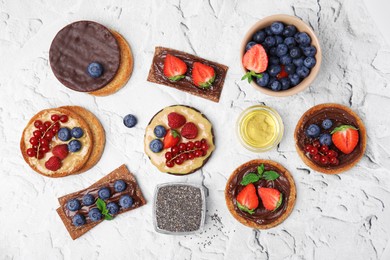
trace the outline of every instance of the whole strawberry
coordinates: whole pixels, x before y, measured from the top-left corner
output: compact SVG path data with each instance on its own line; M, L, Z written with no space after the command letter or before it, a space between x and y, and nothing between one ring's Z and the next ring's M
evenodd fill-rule
M187 122L183 127L181 130L181 135L186 138L189 139L194 139L196 138L198 134L198 130L197 126L193 123L191 122Z
M359 136L358 129L353 126L349 125L342 125L338 127L337 127L331 132L332 136L332 141L335 146L342 152L345 154L349 154L354 150L357 145L359 140Z
M168 125L172 128L176 129L181 127L182 126L186 123L186 118L182 115L178 113L174 112L172 112L168 114Z
M45 162L45 166L48 170L52 171L56 171L61 168L62 164L60 158L56 157L58 156L53 156L51 157L50 157L48 161Z

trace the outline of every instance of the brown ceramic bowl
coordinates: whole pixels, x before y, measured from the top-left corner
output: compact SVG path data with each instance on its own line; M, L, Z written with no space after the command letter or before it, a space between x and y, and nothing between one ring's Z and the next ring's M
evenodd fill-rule
M273 96L281 97L293 95L304 90L313 82L319 71L322 59L322 53L318 39L312 29L307 24L297 17L283 14L279 14L266 17L254 24L246 34L242 42L240 51L241 62L245 52L245 47L248 42L253 38L254 33L269 26L274 22L279 21L287 25L294 25L301 32L306 32L310 36L312 41L311 44L316 47L317 51L315 56L316 60L316 64L311 70L309 75L302 81L297 85L291 88L286 90L276 91L257 85L255 81L251 82L252 86L259 90L265 94ZM248 70L243 67L242 62L240 63L245 74Z

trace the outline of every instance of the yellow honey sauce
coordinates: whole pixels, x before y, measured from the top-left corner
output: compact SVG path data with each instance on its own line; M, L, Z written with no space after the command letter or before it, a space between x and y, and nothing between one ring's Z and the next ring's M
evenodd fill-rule
M273 109L269 107L259 105L250 107L244 111L240 116L238 122L237 128L240 141L247 149L258 152L266 151L273 148L280 142L283 135L284 127L281 119L278 113Z

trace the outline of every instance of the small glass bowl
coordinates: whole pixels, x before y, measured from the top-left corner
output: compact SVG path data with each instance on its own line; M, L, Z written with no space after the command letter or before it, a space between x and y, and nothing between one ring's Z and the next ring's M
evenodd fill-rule
M256 105L248 108L243 111L240 115L237 121L236 126L236 133L242 145L247 149L254 152L264 152L269 150L277 146L280 142L283 136L284 132L284 125L280 116L277 111L272 108L266 106L260 105ZM263 119L266 121L268 118L273 125L274 130L271 139L267 142L263 144L256 145L254 140L249 137L246 133L250 130L246 127L257 113L263 114L267 119Z
M200 185L188 183L178 182L168 182L170 183L165 183L157 185L155 189L154 195L153 210L153 223L155 231L159 233L173 235L188 235L196 233L202 231L204 227L205 222L206 206L206 199L204 187ZM168 186L174 186L176 185L185 186L189 186L194 187L199 189L201 193L202 206L201 211L201 221L199 227L199 229L193 231L183 232L174 232L162 229L159 228L157 224L157 213L156 215L157 207L157 195L160 189L160 188Z

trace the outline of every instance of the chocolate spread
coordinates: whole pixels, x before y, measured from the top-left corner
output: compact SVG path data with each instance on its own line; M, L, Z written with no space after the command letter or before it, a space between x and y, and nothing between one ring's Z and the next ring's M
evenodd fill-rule
M291 187L289 182L284 173L277 168L272 166L273 165L264 164L266 171L272 170L277 172L281 176L273 181L269 181L262 179L254 183L256 190L260 187L274 188L278 190L282 193L282 203L276 210L272 211L265 209L261 202L259 197L259 205L254 214L250 214L242 211L237 207L236 198L239 193L245 186L240 184L245 175L252 172L257 172L258 164L252 164L240 169L239 170L229 184L228 189L228 193L230 198L233 202L235 210L238 214L244 218L252 221L258 224L262 225L269 224L275 221L284 214L288 206L287 201L289 200Z
M107 187L111 190L111 197L105 201L107 205L110 202L116 202L119 206L119 200L122 195L129 195L133 200L133 204L130 208L124 209L120 206L118 214L120 214L129 210L142 206L142 202L140 198L136 195L136 185L133 181L124 180L127 186L125 190L121 192L115 192L114 187L115 179L109 183L98 187L90 188L85 189L78 192L68 200L61 206L65 213L68 218L71 219L77 214L82 214L86 219L86 223L90 223L92 221L89 219L88 212L93 208L97 208L96 203L89 206L83 205L82 200L83 196L87 194L93 195L95 199L95 202L98 198L98 191L100 188ZM71 211L67 208L66 203L72 199L78 199L81 204L81 208L76 211Z
M160 47L156 47L155 53L152 64L150 72L149 71L148 81L176 88L183 91L212 100L213 101L218 102L221 94L228 67L224 65L214 62L180 51L172 49ZM213 68L215 72L215 80L212 85L208 88L199 88L193 84L192 77L192 70L194 62L199 62L209 66ZM186 63L187 67L187 71L184 78L180 80L174 82L169 80L163 73L164 66L164 62L167 54L170 54L182 60Z
M120 49L115 37L107 28L100 24L90 21L79 21L68 25L58 32L51 45L49 54L50 64L54 74L61 83L73 90L83 92L88 92L100 89L109 83L115 76L119 67L120 61ZM100 77L96 78L91 77L87 71L87 66L93 62L97 62L103 65L103 73Z
M312 139L306 136L305 131L310 124L317 124L321 129L321 133L329 133L336 127L343 125L351 125L358 128L358 124L356 118L352 115L346 111L342 109L334 107L327 107L317 111L304 115L302 123L299 127L297 134L297 143L300 149L304 151L305 144L309 144L312 143ZM345 154L338 150L332 143L329 148L338 152L339 165L335 166L333 165L329 165L325 166L316 161L312 160L311 161L321 167L329 169L335 169L343 167L353 162L360 157L363 150L363 146L361 140L361 135L359 130L359 141L357 145L353 151L349 154ZM333 121L333 125L329 130L324 130L321 126L323 119L329 119Z

